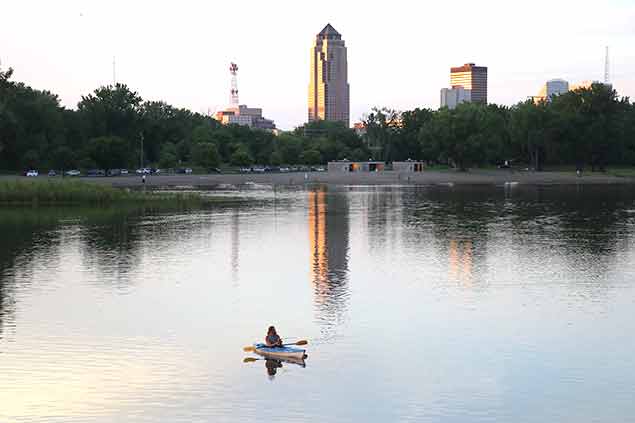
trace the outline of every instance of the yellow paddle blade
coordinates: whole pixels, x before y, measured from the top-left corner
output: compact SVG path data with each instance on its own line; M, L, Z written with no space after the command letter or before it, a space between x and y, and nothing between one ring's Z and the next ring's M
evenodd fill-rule
M308 341L306 340L302 340L298 341L294 344L299 346L302 345L307 345L308 343Z
M247 346L243 348L243 351L248 352L253 352L255 351L255 347L251 346Z
M250 357L246 357L245 359L244 357L243 363L248 363L258 361L258 359L256 358Z

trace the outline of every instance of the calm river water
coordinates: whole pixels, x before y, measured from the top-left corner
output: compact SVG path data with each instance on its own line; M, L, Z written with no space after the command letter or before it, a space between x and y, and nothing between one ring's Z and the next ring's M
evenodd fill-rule
M606 422L629 421L635 414L635 240L635 187L597 186L534 188L520 186L509 188L322 187L276 191L264 188L240 192L247 200L205 211L170 213L132 213L108 210L0 210L0 422L314 422L444 421L449 422ZM285 340L309 340L307 365L244 362L243 346L262 339L269 324L275 324Z

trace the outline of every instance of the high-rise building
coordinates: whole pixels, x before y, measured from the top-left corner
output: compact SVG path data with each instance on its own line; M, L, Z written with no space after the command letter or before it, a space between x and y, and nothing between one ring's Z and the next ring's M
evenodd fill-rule
M441 89L440 96L440 107L447 107L450 109L454 109L458 104L471 101L471 91L466 89L461 86L455 87L450 89L446 88Z
M461 86L466 90L470 90L471 94L471 102L478 102L487 104L487 67L477 66L473 63L468 63L460 67L451 67L450 86L453 88Z
M347 73L347 50L341 35L328 23L321 32L317 34L311 51L311 65L308 102L308 122L319 120L338 121L344 122L347 127L349 123L349 87Z

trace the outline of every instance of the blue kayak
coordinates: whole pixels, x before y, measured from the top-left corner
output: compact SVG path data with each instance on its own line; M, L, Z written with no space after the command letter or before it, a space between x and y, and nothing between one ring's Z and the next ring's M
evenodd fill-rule
M289 346L279 347L269 347L261 343L257 343L259 344L254 344L255 352L260 355L267 357L285 359L304 359L306 350L304 349Z

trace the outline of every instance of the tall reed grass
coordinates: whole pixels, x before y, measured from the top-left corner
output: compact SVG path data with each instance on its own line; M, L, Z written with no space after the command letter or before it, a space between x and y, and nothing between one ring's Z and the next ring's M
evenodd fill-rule
M206 203L208 201L196 193L171 193L148 191L135 191L127 189L115 188L111 186L79 181L21 180L17 179L13 180L0 180L0 204L19 205L79 205L106 206L126 203L137 204L171 203L175 205L194 205Z

